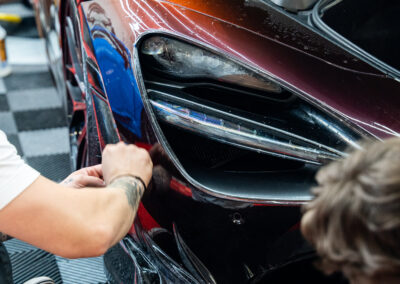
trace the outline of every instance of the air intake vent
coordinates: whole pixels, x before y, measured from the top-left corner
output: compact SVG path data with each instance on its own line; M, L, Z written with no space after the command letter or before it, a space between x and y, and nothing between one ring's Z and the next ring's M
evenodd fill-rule
M149 113L153 115L158 124L159 137L176 159L177 166L187 178L200 188L207 190L220 196L252 200L261 200L277 202L301 202L310 199L308 191L313 181L313 175L320 165L344 156L344 150L350 146L358 147L356 141L361 137L346 125L286 90L269 78L263 77L244 67L208 51L177 40L164 37L154 36L142 42L139 53L144 86L143 94Z

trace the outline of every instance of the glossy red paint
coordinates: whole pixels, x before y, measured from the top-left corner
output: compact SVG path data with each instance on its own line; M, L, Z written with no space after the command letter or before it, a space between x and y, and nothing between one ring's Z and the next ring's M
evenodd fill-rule
M188 197L192 197L192 190L186 185L174 178L172 178L169 187L170 185L170 188L183 195Z
M140 142L136 142L135 144L136 146L147 150L148 151L154 146L146 143Z
M182 0L167 0L164 1L196 12L205 14L219 21L227 23L246 30L249 32L282 44L286 46L344 68L364 72L379 73L368 65L358 60L351 55L345 52L331 42L324 38L315 37L314 32L297 21L274 11L269 5L262 1L253 0L247 1L238 0L228 1L224 0L208 1Z
M139 204L137 215L144 230L149 231L155 228L159 228L161 227L154 219L149 213L143 205L141 202L140 205ZM134 225L132 225L131 230L130 228L129 234L134 234L135 232Z
M105 11L104 17L111 19L116 36L133 52L140 35L147 32L161 32L182 36L197 43L207 45L231 58L238 60L278 80L289 88L296 88L303 96L319 105L343 116L373 134L382 138L400 133L400 119L397 114L400 103L400 83L384 76L375 69L353 57L339 47L313 32L301 23L282 18L268 6L250 5L251 1L183 1L114 1L100 0L95 3ZM88 15L94 3L84 2L82 5ZM289 27L288 31L282 30L287 36L276 38L277 33L283 29L285 23ZM289 36L290 32L298 32L293 37Z

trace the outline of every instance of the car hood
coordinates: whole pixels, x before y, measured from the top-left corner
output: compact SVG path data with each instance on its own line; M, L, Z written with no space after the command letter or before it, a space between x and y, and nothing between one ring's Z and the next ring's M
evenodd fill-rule
M309 26L295 15L284 10L268 1L254 0L213 0L208 1L186 0L165 0L117 1L100 0L81 3L90 12L95 3L106 11L100 18L112 19L113 27L103 26L120 39L126 47L137 46L141 39L149 33L158 32L181 36L209 46L231 58L241 61L262 73L271 76L288 89L295 89L298 94L356 124L379 137L385 137L395 135L400 132L400 121L398 114L400 84L363 61L347 52L340 46L325 37L322 31ZM99 21L93 21L92 26Z
M233 25L245 29L250 32L291 47L297 50L344 68L361 72L381 74L378 70L363 62L358 60L353 60L353 56L346 52L341 48L323 36L319 37L315 37L315 31L305 23L296 18L296 16L287 12L271 3L261 0L218 0L208 1L186 0L169 0L167 1L160 1L183 7Z

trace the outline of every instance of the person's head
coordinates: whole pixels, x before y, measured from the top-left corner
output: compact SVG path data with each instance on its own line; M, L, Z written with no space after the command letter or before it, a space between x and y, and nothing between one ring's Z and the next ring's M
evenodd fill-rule
M304 213L301 224L301 229L304 236L315 248L321 259L320 263L321 269L328 273L341 270L352 283L388 283L394 279L400 280L400 139L390 139L382 142L363 144L363 150L356 151L344 159L332 163L324 167L318 172L316 178L319 185L312 189L315 199L303 207Z

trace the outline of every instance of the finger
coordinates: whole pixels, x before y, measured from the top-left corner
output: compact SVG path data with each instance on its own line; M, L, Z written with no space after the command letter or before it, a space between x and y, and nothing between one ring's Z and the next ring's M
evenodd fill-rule
M92 176L87 176L83 175L85 176L79 176L81 177L77 178L76 183L78 183L80 187L104 187L105 185L104 181L100 178Z
M80 169L78 170L77 170L71 173L65 180L66 180L68 179L76 176L82 174L84 169Z
M100 164L98 165L97 165L86 168L86 173L87 175L101 178L103 176L102 165Z

